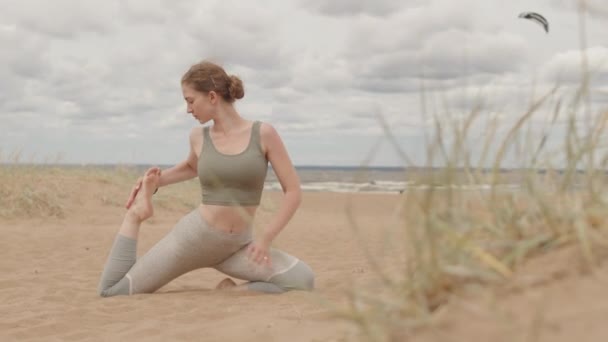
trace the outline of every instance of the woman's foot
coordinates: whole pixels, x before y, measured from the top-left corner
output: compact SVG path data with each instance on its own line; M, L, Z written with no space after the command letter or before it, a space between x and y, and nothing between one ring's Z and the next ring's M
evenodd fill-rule
M134 202L128 210L126 214L136 221L141 222L153 216L152 195L158 187L160 176L160 169L156 168L153 168L148 170L144 176L141 186L136 195Z
M237 286L237 285L233 280L229 278L225 278L216 285L216 289L219 290L229 289Z

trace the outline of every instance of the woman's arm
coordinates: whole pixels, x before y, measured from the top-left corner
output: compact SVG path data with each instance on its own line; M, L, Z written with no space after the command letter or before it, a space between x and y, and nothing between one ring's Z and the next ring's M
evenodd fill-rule
M197 176L197 164L198 158L195 151L194 146L201 141L202 137L200 126L191 130L189 139L190 149L187 159L166 170L162 170L159 182L159 187L168 185L188 180ZM143 178L140 177L133 188L125 206L128 209L133 202L141 185Z
M168 169L162 170L161 176L159 180L159 187L165 186L177 183L191 179L197 176L197 171L193 168L189 157L187 160L183 161Z
M197 176L197 163L198 159L194 147L196 143L200 141L200 127L196 127L191 130L189 138L190 149L187 159L168 169L162 171L159 183L159 187L181 182L191 179Z
M283 199L275 216L265 228L261 237L261 242L269 245L273 240L287 224L301 203L301 189L299 177L291 161L287 151L277 131L270 124L262 124L261 129L261 138L263 144L266 148L266 155L281 185L284 195Z

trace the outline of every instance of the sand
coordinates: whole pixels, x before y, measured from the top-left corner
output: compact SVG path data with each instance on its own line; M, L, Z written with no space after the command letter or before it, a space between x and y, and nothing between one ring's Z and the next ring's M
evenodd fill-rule
M11 218L0 219L0 251L0 341L7 341L350 341L357 338L355 325L332 318L332 305L343 306L345 293L353 283L373 277L359 241L374 253L381 250L385 227L395 223L394 209L401 197L397 194L363 194L305 193L301 207L275 242L276 246L306 261L316 273L316 290L312 292L293 292L277 295L217 291L212 288L225 276L214 270L206 269L194 271L175 280L153 294L102 298L97 295L96 288L102 268L124 212L121 206L125 192L120 190L104 190L104 195L119 199L110 201L89 185L66 184L71 195L64 199L65 217ZM608 273L604 267L593 276L567 272L558 277L547 273L547 279L497 296L498 290L486 289L446 306L434 329L421 330L414 341L467 341L473 339L507 341L608 341L608 327L603 323L608 312L608 301L605 297ZM164 205L156 209L155 216L142 226L138 254L142 254L167 233L178 219L190 211L186 205ZM263 209L256 219L256 230L271 219L272 209ZM576 252L565 250L562 259L547 256L546 265L554 261L567 263ZM550 271L541 262L539 267L532 266L522 274L535 275ZM266 203L277 203L280 193L264 194ZM361 239L354 236L351 215L361 230ZM347 208L350 202L354 209L350 214Z

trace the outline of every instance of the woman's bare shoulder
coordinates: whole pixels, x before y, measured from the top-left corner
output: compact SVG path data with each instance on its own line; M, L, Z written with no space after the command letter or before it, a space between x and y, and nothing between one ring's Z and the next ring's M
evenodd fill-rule
M262 122L260 126L260 138L262 146L265 153L272 149L283 148L283 143L281 138L276 128L271 124L266 122Z
M270 123L266 122L260 122L260 134L262 138L271 138L274 136L278 136L278 133L274 126Z
M192 149L193 149L197 156L200 154L200 151L202 147L203 139L203 127L201 126L196 126L191 129L189 136L189 141Z
M189 135L191 140L192 139L198 139L202 138L203 134L203 127L201 126L196 126L191 129Z

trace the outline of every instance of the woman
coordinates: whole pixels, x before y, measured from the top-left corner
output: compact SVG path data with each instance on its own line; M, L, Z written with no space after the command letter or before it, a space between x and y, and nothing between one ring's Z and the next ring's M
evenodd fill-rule
M211 62L204 61L194 65L183 75L181 83L188 113L202 124L214 120L211 127L196 127L190 133L190 152L186 160L162 172L157 168L150 168L134 187L126 205L128 209L111 249L97 290L102 297L154 292L178 276L199 268L212 267L230 276L249 281L238 287L229 277L218 284L218 288L238 288L270 293L279 293L294 289L312 290L314 286L314 274L306 263L282 251L270 247L272 241L288 223L300 203L301 193L299 179L281 139L275 129L269 123L251 122L241 117L232 104L244 96L243 84L238 77L227 75L223 68ZM172 230L143 256L136 260L137 240L141 223L153 215L152 196L158 188L194 178L199 177L202 191L202 204L180 219ZM260 236L254 239L252 233L252 223L260 201L269 161L283 188L284 197L277 214Z

